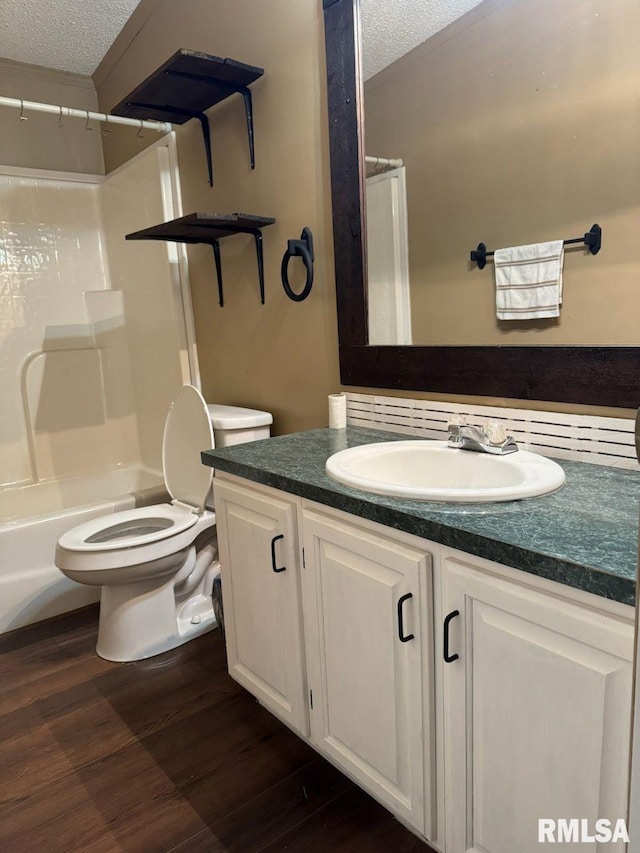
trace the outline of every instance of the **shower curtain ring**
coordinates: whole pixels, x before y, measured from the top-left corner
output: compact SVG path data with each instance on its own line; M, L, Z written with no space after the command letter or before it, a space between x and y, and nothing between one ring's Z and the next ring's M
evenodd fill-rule
M62 128L66 127L66 125L63 120L63 107L59 105L59 113L58 128Z
M24 103L23 99L20 99L20 109L19 120L22 121L29 121L28 117L24 115Z
M143 139L145 138L143 132L143 121L144 120L140 119L140 127L136 137L139 139Z
M89 123L90 117L88 109L86 112L85 131L88 132L93 132L93 128L89 126Z
M102 130L102 133L105 137L111 134L111 130L108 128L108 124L109 116L107 115L106 114L104 120L105 126Z

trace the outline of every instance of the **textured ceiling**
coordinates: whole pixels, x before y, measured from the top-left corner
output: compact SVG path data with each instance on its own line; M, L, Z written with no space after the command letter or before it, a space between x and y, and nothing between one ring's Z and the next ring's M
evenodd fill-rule
M93 72L138 4L138 0L21 0L0 0L0 57L88 75ZM361 0L365 79L369 78L477 5L482 0Z
M8 59L86 75L91 75L138 4L139 0L0 0L0 58Z
M477 5L482 0L361 0L364 78L368 79Z

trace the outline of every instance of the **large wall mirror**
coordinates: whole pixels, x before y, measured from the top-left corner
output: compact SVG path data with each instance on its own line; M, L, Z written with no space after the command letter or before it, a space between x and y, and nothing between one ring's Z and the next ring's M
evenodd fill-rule
M634 408L640 405L640 263L637 234L640 223L640 116L637 110L640 68L635 37L640 25L638 0L478 0L403 2L396 0L324 0L341 375L344 384ZM558 319L510 321L496 319L494 270L491 257L483 271L470 261L470 251L483 241L490 249L582 236L596 221L602 228L602 251L593 256L583 244L570 245L565 251L562 307Z

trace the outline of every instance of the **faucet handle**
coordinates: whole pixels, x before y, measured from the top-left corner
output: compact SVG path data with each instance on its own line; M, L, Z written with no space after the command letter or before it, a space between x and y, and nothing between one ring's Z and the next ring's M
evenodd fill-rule
M507 433L503 422L496 420L492 420L485 427L485 433L490 444L496 446L502 445L507 439Z
M465 417L461 415L457 414L453 414L449 419L447 425L447 429L451 430L452 427L458 427L467 425L467 421Z

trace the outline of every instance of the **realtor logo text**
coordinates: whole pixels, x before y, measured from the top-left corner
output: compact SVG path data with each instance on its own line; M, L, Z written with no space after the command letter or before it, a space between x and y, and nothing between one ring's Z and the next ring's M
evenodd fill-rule
M619 819L615 822L605 819L599 819L591 826L589 820L576 818L568 819L549 819L543 818L538 820L538 843L603 843L622 841L629 844L629 837L625 819Z

